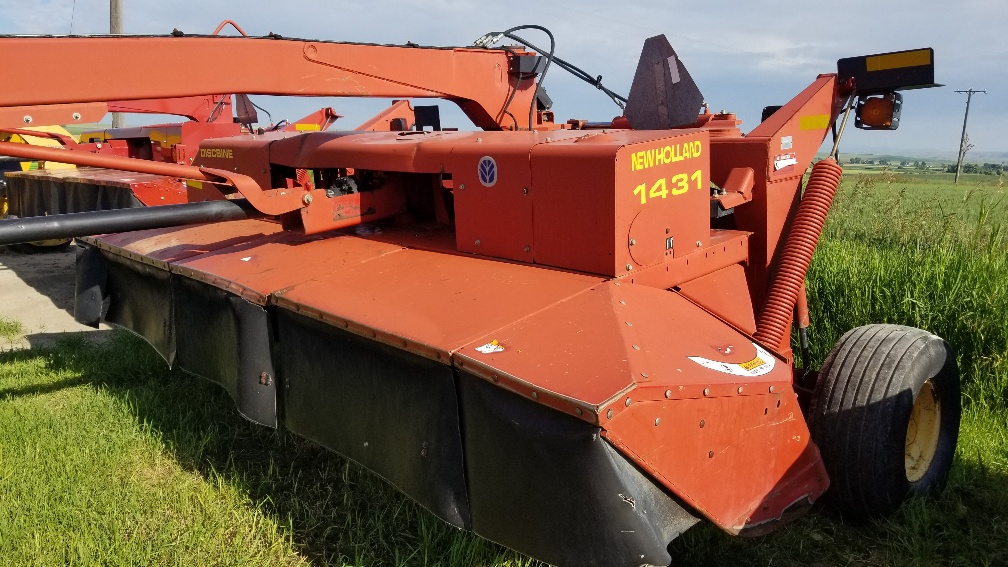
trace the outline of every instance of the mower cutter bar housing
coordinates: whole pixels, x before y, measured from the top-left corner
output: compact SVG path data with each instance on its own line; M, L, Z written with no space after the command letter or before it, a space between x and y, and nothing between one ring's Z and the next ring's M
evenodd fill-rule
M366 232L313 237L283 231L278 223L256 219L86 238L78 260L77 317L96 324L104 298L113 298L104 319L142 334L170 363L224 385L245 417L273 427L281 420L287 428L365 465L446 521L552 563L564 565L668 564L667 543L704 515L733 533L760 532L814 501L829 483L796 403L789 366L677 293L604 278L458 254L451 229L425 231L387 226ZM740 372L735 376L709 368L716 358Z

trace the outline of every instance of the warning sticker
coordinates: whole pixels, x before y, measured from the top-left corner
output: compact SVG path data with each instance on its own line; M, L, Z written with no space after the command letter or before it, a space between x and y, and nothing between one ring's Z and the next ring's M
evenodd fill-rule
M774 167L775 171L781 170L785 167L797 164L796 153L789 153L774 157Z
M503 346L499 344L498 340L494 340L489 343L475 348L475 350L483 354L491 354L501 352L505 350Z
M755 377L764 375L770 372L775 366L776 359L768 352L755 343L752 343L756 349L756 356L751 360L740 363L729 363L720 361L716 361L701 357L687 357L692 361L708 369L731 375L747 377Z

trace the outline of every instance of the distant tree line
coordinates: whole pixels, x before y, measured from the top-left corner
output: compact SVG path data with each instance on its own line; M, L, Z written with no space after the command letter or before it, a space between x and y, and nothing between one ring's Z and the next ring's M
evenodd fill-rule
M849 158L849 163L856 164L890 166L896 166L900 168L911 168L918 170L925 170L929 167L926 161L915 161L903 160L896 164L890 160L882 159L874 160L857 157Z
M1003 174L1006 168L1006 164L990 163L985 163L981 165L976 163L964 163L962 166L961 173L970 174L1001 175ZM956 164L951 164L945 169L949 173L955 173L956 169Z
M918 161L902 160L898 162L885 159L879 159L875 160L858 157L851 157L847 162L851 164L890 166L906 169L910 168L923 171L928 169L928 165L926 161ZM1008 165L1001 163L985 163L981 164L973 163L963 163L961 173L974 174L996 175L1000 176L1008 169ZM945 171L949 173L955 173L957 165L953 163L946 166Z

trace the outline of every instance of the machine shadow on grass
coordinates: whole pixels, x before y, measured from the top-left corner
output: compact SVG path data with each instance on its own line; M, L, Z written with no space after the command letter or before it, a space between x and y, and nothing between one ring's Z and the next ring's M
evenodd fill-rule
M49 369L71 376L62 382L0 390L0 399L38 395L86 385L108 392L130 409L137 423L150 428L180 467L202 478L221 481L238 489L287 531L297 551L316 564L393 565L434 564L455 565L539 565L534 561L442 522L370 472L324 448L286 432L255 425L239 415L226 391L213 383L170 369L145 342L125 332L116 332L106 341L96 345L80 334L51 348L0 353L0 364L44 358ZM1008 528L997 512L1008 506L1008 476L979 457L958 454L947 491L934 502L911 501L892 518L860 524L846 523L823 506L779 532L754 539L732 538L705 521L670 544L675 565L733 565L942 564L958 559L970 564L998 564L1008 559L1000 548L1003 538L985 536Z
M481 565L540 565L535 561L444 523L373 474L349 460L282 429L274 430L250 422L239 414L227 392L216 384L168 367L147 343L125 331L115 331L107 341L92 343L85 334L73 335L51 348L0 352L0 365L44 358L49 370L73 376L59 382L0 389L0 400L45 394L82 386L98 388L121 400L135 416L136 423L150 429L182 469L206 479L223 481L248 497L288 533L297 551L316 564L393 565L434 564L461 565L477 559Z

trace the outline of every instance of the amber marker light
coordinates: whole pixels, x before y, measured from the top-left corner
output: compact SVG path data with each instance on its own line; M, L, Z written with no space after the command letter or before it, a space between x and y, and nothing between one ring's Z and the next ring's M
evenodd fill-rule
M855 126L862 129L871 130L893 130L898 129L900 113L902 105L902 98L900 94L895 92L891 92L874 96L861 96L857 104L855 119Z
M886 98L873 98L866 100L861 110L861 120L865 126L873 128L882 128L887 129L892 126L894 108L894 104L893 100Z

